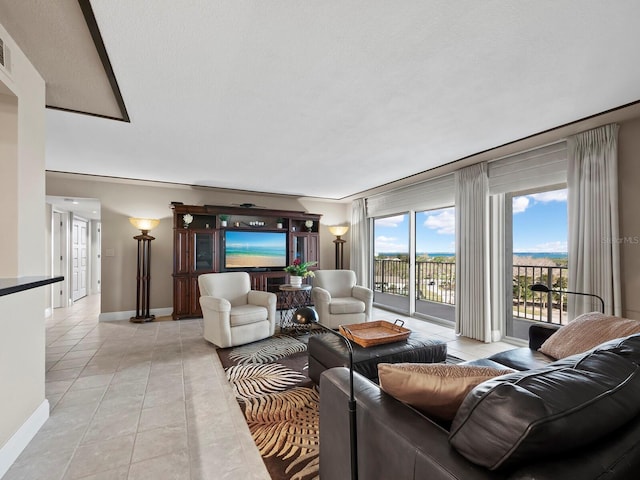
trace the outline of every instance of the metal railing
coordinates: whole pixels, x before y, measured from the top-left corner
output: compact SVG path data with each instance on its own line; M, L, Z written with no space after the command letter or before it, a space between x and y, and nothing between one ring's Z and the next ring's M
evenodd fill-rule
M535 283L542 283L553 289L566 289L568 284L568 267L554 266L539 266L519 265L513 267L513 317L543 322L562 324L566 323L567 297L566 293L554 293L532 292L529 287Z
M454 305L455 291L455 263L419 261L416 265L416 299L425 300ZM375 259L374 266L375 292L388 293L406 296L409 294L409 264L407 260L401 259Z
M566 320L566 294L532 292L528 287L534 283L543 283L553 289L566 289L568 278L567 267L559 266L544 266L518 265L513 267L513 317L541 322L564 324ZM455 306L455 263L419 261L416 264L416 299L436 302ZM376 292L407 296L409 292L409 264L407 259L374 259L374 288Z

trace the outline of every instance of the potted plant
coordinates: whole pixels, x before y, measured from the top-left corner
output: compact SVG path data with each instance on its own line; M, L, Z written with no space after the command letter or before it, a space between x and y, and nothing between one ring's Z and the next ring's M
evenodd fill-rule
M284 219L282 218L278 218L277 221L276 225L278 229L282 229L283 227Z
M284 271L290 274L290 285L294 287L301 287L303 278L315 276L314 272L307 268L316 264L318 262L303 262L298 258L296 258L291 265L284 268Z
M229 218L229 215L225 214L220 214L219 217L220 221L220 225L221 227L225 227L227 226L227 222Z

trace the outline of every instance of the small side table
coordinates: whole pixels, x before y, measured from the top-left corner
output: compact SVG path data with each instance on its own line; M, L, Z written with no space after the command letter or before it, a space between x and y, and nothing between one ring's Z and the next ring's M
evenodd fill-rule
M293 317L295 310L301 307L309 305L311 302L311 285L304 284L299 287L288 284L279 285L279 301L283 307L280 311L280 325L281 329L290 328L297 328L300 326L293 323Z

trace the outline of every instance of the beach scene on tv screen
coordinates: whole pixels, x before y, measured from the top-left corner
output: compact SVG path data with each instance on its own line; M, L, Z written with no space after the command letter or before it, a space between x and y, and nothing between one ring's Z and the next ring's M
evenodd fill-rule
M286 266L286 234L281 232L260 232L226 231L225 264L226 268L267 267L282 267Z

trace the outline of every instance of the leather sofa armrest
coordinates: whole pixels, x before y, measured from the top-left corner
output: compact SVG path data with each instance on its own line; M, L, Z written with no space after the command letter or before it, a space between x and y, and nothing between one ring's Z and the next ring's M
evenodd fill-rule
M532 324L529 329L529 348L533 350L538 350L545 341L558 330L562 326L555 324Z

